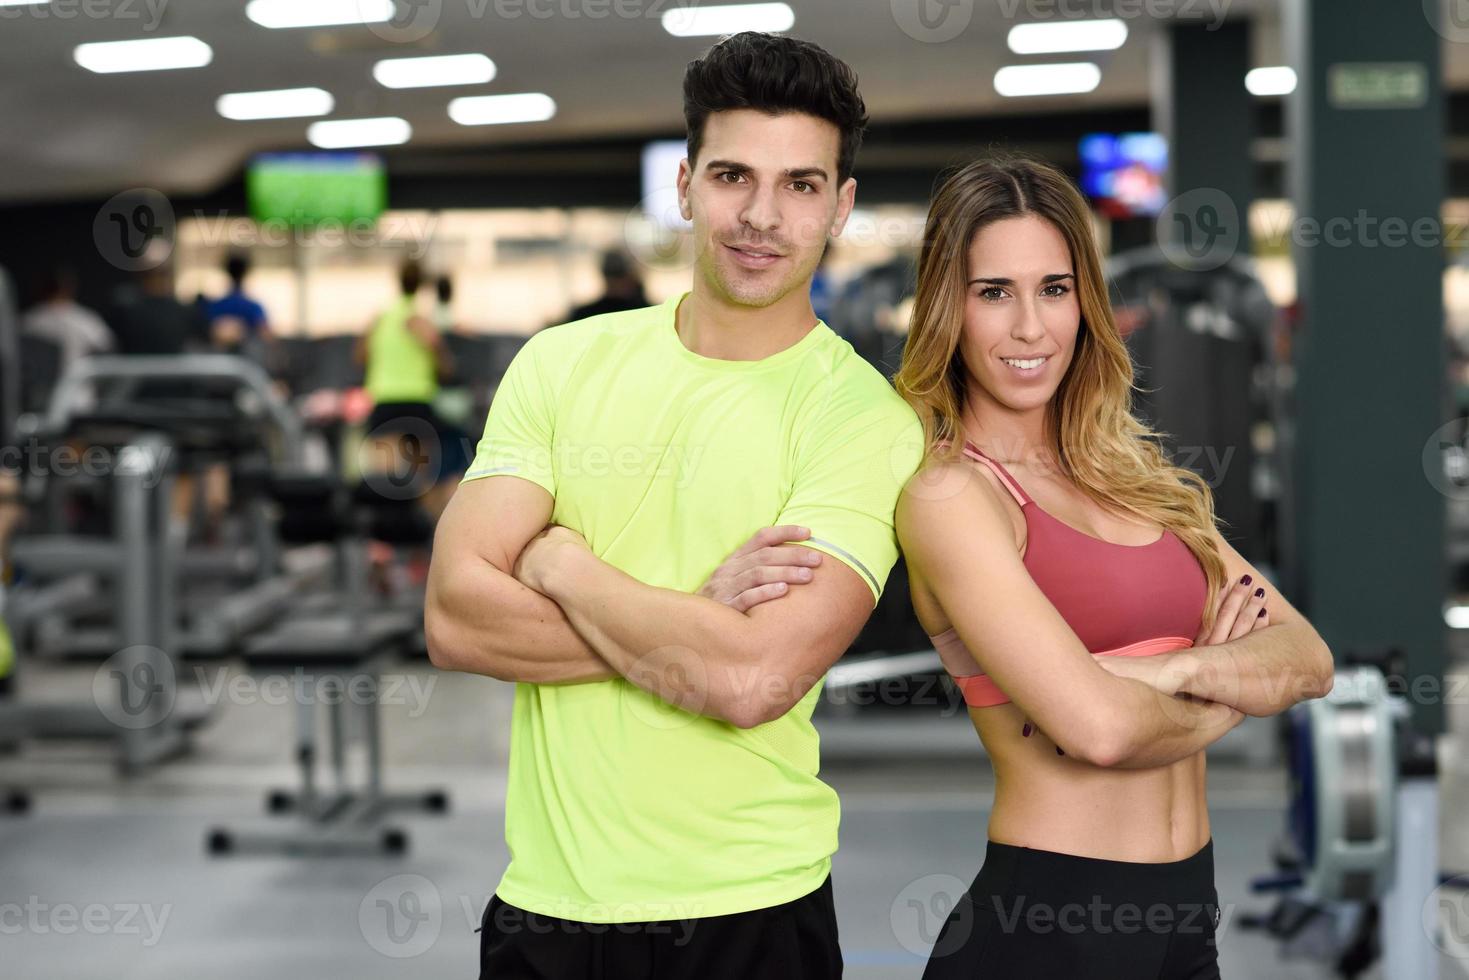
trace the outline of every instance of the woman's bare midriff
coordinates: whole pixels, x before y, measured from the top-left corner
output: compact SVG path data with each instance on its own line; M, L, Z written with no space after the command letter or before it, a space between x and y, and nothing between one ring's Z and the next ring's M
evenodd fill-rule
M1145 769L1102 768L1056 753L1056 743L1035 727L1028 738L1021 734L1027 718L1014 703L969 709L970 716L992 762L996 778L995 803L990 815L988 837L996 842L1103 859L1147 863L1179 861L1198 852L1209 841L1210 827L1206 801L1204 752L1164 767Z

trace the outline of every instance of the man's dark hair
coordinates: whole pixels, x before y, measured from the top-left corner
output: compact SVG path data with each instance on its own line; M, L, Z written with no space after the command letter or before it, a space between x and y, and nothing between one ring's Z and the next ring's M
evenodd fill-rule
M771 114L801 112L832 122L841 133L836 180L840 184L851 174L867 120L866 108L858 91L856 74L849 66L814 43L760 32L743 32L724 39L685 69L683 92L690 165L696 160L709 113L751 108Z
M416 261L409 259L402 263L399 270L399 280L401 291L404 296L416 295L422 285L423 279L422 269Z
M225 270L228 276L236 286L240 286L249 271L251 263L248 255L242 252L233 252L227 258L225 265Z

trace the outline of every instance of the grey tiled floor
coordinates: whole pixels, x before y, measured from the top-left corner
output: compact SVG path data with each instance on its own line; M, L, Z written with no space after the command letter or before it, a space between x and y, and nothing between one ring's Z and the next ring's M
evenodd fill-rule
M504 754L508 737L509 687L483 678L439 674L427 702L387 709L388 779L395 788L447 785L454 797L450 816L399 819L414 834L412 851L399 859L206 858L201 842L211 824L262 821L260 795L265 786L290 783L291 708L262 703L225 705L191 755L132 781L119 780L97 745L66 742L34 747L3 765L0 781L30 785L38 806L28 817L0 819L0 978L72 978L273 978L474 977L478 918L507 859L502 839ZM825 772L843 800L842 848L835 861L834 880L848 977L858 980L916 978L922 972L924 936L906 914L910 899L974 877L982 855L990 783L988 767L976 753L936 751L932 758L874 762L844 754L834 738ZM1211 765L1211 798L1220 898L1234 914L1267 909L1270 899L1247 894L1248 879L1268 871L1268 843L1280 828L1285 786L1281 771ZM1328 975L1318 966L1280 962L1271 941L1240 929L1226 927L1221 943L1224 975L1232 980L1304 980ZM1465 867L1464 829L1448 818L1463 801L1459 740L1445 740L1444 864ZM88 690L90 671L77 667L33 677L32 690L55 698ZM1444 958L1443 980L1469 975L1460 961ZM425 665L409 669L425 683L435 674Z

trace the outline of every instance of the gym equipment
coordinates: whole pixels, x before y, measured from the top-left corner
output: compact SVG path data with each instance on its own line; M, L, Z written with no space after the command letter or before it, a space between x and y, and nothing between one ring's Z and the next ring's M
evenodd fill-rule
M1215 269L1191 269L1176 264L1162 247L1150 246L1111 256L1106 271L1119 324L1137 366L1136 412L1169 437L1168 444L1176 464L1192 469L1210 483L1217 511L1234 546L1255 563L1279 567L1270 523L1278 497L1274 476L1281 462L1273 454L1256 452L1254 430L1262 423L1276 424L1288 416L1272 403L1268 386L1273 380L1266 367L1273 354L1270 336L1278 315L1248 259L1236 257ZM1267 510L1261 514L1261 500L1267 501Z
M1438 793L1432 740L1412 732L1408 703L1394 691L1405 679L1405 663L1399 651L1380 656L1343 655L1330 695L1295 705L1281 719L1292 784L1286 831L1274 850L1275 873L1252 881L1252 892L1282 892L1277 905L1267 914L1241 916L1241 927L1261 930L1282 941L1282 956L1330 963L1336 976L1356 977L1382 958L1385 977L1427 980L1437 975L1437 952L1424 934L1423 903L1447 875L1437 868Z
M232 355L184 355L180 356L100 356L81 359L59 380L43 418L29 420L21 431L34 444L60 445L72 439L93 447L116 448L142 432L161 432L168 436L174 471L202 473L209 464L228 464L238 471L262 465L297 466L302 452L301 425L257 364ZM177 574L163 586L179 597L180 647L191 655L218 656L232 651L245 636L276 618L318 572L309 567L296 574L283 573L265 503L244 478L233 484L245 512L245 538L212 548L188 548L182 540L173 567ZM44 588L30 587L19 596L13 625L32 655L107 655L119 647L115 622L88 629L75 622L86 613L106 613L114 608L84 567L52 562L52 581ZM82 472L64 478L53 476L30 488L53 533L27 547L28 560L42 562L78 544L64 531L65 495L92 492L101 480ZM196 502L203 492L204 479L198 479Z
M205 838L210 855L267 853L322 856L405 852L410 842L405 830L380 824L389 814L410 811L440 814L448 810L448 794L441 789L391 795L382 789L377 687L383 664L405 655L422 629L420 604L412 608L368 608L367 540L420 542L427 530L414 498L386 498L364 483L351 492L333 475L276 474L270 478L270 492L281 508L280 537L287 544L331 542L337 545L340 592L314 597L278 626L251 639L243 649L247 667L259 672L303 671L325 680L335 691L362 691L357 707L366 751L366 774L360 787L349 785L346 769L348 711L336 696L327 707L327 757L335 786L328 792L318 787L317 698L297 679L297 764L301 780L298 791L274 790L267 797L267 812L299 816L297 826L255 832L214 827Z
M146 434L120 449L112 478L115 539L62 536L19 537L12 546L13 561L37 579L57 578L81 571L106 579L112 586L118 618L117 650L96 674L91 702L72 704L15 700L0 704L0 728L14 739L29 737L103 737L115 740L118 764L128 775L187 750L189 732L208 717L207 705L192 703L178 685L179 662L173 608L175 547L170 534L171 445L163 435ZM17 670L17 687L23 692L24 662Z

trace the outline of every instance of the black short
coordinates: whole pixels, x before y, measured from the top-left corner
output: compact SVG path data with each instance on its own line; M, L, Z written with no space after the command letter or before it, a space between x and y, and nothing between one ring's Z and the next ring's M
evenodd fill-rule
M1209 980L1219 979L1216 940L1220 909L1214 885L1212 839L1193 855L1179 861L1153 864L1103 860L988 841L983 867L967 893L960 898L938 935L922 980L950 980L997 977L1015 980Z
M422 402L384 402L375 405L366 423L366 429L369 434L422 434L439 431L440 425L437 416L430 404Z
M802 898L770 908L713 917L653 922L598 924L577 922L526 912L493 896L481 921L479 980L836 980L843 974L830 876L819 888Z
M444 422L430 404L422 402L386 402L375 405L367 420L366 431L369 437L386 437L393 436L417 440L416 447L426 454L425 461L435 480L441 477L461 474L467 470L473 452L463 431Z

